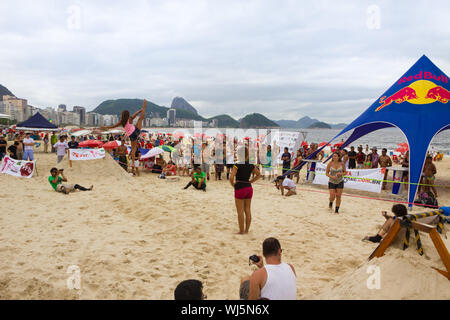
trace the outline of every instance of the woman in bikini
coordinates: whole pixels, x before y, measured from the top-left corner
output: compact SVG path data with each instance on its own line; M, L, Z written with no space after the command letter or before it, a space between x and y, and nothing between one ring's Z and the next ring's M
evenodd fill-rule
M115 128L121 126L126 130L126 136L130 138L132 148L131 152L132 164L134 164L136 160L135 157L136 151L138 148L138 138L140 134L142 127L143 121L145 117L146 103L147 102L144 98L143 107L131 116L130 115L128 110L122 111L121 118L119 122L114 125L110 126L103 126L99 128L102 130L106 130ZM133 125L134 120L140 112L140 115L136 124L137 125Z
M372 158L371 154L368 154L366 157L364 164L364 169L371 169L372 167Z

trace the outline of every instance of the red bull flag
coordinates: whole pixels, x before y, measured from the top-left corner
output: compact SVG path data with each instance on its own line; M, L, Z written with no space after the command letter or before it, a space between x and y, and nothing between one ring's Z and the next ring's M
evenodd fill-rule
M395 126L404 134L408 142L410 157L409 189L408 202L413 204L416 194L428 148L434 136L441 132L450 128L450 90L449 77L424 55L404 74L364 112L345 128L335 137L330 142L348 131L353 130L350 136L341 147L341 149L363 136L374 131ZM308 157L315 157L314 153Z

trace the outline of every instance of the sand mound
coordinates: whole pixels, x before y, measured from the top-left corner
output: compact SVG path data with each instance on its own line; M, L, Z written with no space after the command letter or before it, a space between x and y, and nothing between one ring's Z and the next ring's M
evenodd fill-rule
M388 249L383 257L374 259L366 262L353 271L349 272L339 280L336 284L329 288L324 289L319 295L311 298L318 299L434 299L441 299L446 300L450 299L449 281L442 275L431 267L435 267L445 271L445 268L436 251L428 235L421 233L421 237L424 251L424 255L420 256L416 250L416 243L413 239L409 248L404 251L400 249L401 245L401 237L397 237L396 241L392 247ZM374 267L378 267L380 276L379 289L374 287L376 283L374 280L375 271ZM448 249L450 241L443 236L442 237Z

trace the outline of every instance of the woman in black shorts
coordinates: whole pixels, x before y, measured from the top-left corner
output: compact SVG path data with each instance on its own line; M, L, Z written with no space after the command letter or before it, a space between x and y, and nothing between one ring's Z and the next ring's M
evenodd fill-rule
M333 203L336 198L335 213L339 213L339 209L341 202L341 197L343 190L344 186L344 182L343 177L346 171L344 163L340 159L340 154L336 151L332 156L332 161L327 165L326 174L329 178L329 182L328 186L330 195L329 201L329 207L331 211Z

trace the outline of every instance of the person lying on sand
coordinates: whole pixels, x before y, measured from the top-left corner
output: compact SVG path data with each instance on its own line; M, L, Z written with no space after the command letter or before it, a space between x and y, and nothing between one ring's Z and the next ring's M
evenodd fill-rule
M394 218L400 217L407 215L407 207L402 204L397 204L392 206L392 212L394 213L395 217L391 216L388 215L386 211L382 211L382 215L386 220L379 232L374 236L366 236L361 240L366 241L370 241L376 243L381 242L381 241L387 234L394 223Z
M92 184L90 188L86 188L81 186L77 184L73 185L66 184L62 184L62 182L66 182L68 181L63 172L63 169L52 168L50 171L51 175L48 179L49 182L55 191L67 194L76 190L87 191L89 191L94 190Z

